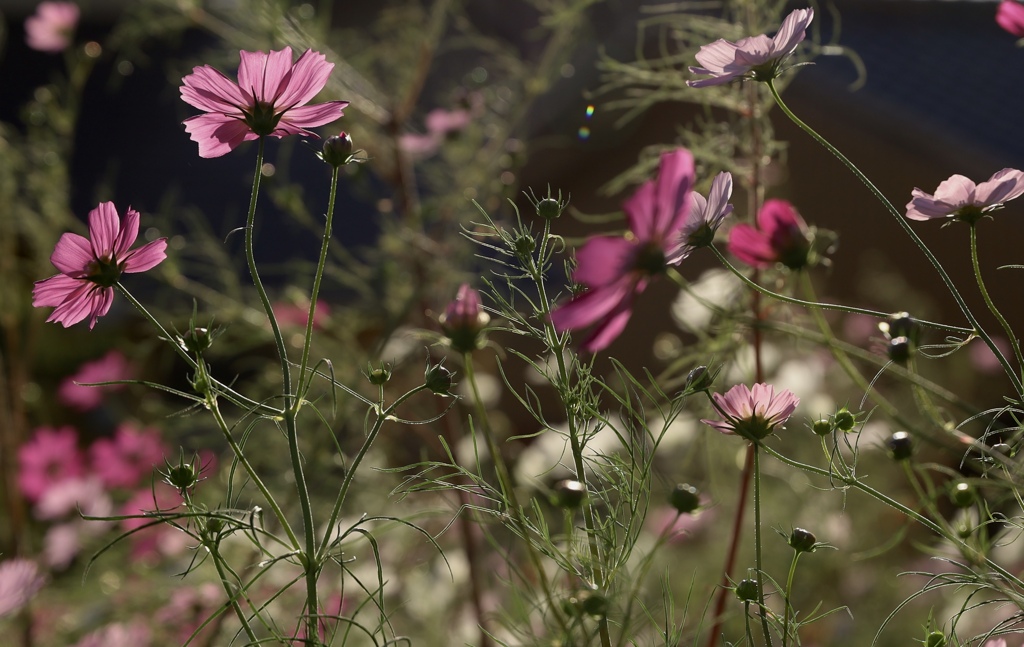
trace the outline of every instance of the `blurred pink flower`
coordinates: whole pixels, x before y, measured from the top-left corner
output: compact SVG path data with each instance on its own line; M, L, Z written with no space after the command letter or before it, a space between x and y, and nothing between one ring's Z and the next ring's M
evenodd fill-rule
M675 265L691 255L694 250L711 244L724 218L733 211L733 205L729 203L733 186L731 173L721 172L714 178L707 200L697 192L692 192L691 199L692 203L686 220L680 232L681 248L666 261L670 265Z
M58 390L58 399L64 404L80 411L86 411L96 408L102 402L105 392L120 390L125 385L114 385L95 387L82 385L87 384L123 380L132 378L132 367L121 352L113 350L97 360L83 363L75 374L62 381Z
M67 479L48 487L33 509L35 518L46 520L56 520L80 511L87 516L108 516L112 510L112 503L103 485L96 475Z
M171 592L169 602L155 612L154 619L174 631L179 643L185 644L197 629L212 615L223 602L223 589L211 582L206 582L196 586L184 586ZM201 644L212 644L212 635L218 630L215 623L204 628L193 642Z
M469 110L461 109L450 111L438 108L429 112L425 119L427 134L406 133L399 137L399 148L415 160L427 158L435 154L447 137L466 128L471 121L472 116Z
M1003 370L1002 365L989 346L980 339L978 339L968 345L968 357L972 366L980 372L991 374L1001 373ZM1007 339L1003 337L993 337L993 341L998 349L1002 352L1004 356L1009 356L1012 351L1011 345Z
M69 46L80 16L79 6L71 2L44 1L39 4L35 14L26 19L25 23L26 43L30 48L40 51L52 53L61 52Z
M65 233L59 240L51 257L51 263L62 273L36 283L33 292L33 307L55 306L47 321L62 323L65 328L89 317L91 330L99 317L107 313L113 300L114 288L123 273L145 272L165 260L166 239L160 239L133 250L129 249L136 239L139 231L139 213L129 208L123 220L118 215L112 202L103 202L89 213L89 231L91 240L74 233Z
M1002 0L997 8L996 17L996 21L998 25L1011 34L1019 38L1024 36L1024 5L1014 0Z
M139 430L126 423L117 428L113 438L103 438L95 441L89 450L92 470L108 488L131 488L137 485L144 477L152 475L154 468L162 464L166 449L158 430L154 428Z
M62 570L67 568L82 550L81 536L82 532L82 521L72 521L65 523L52 525L48 528L43 540L43 549L42 554L46 565L55 570Z
M44 584L46 579L34 561L23 558L14 558L0 562L0 618L16 613L26 605Z
M624 205L632 234L627 237L600 236L589 239L576 253L578 264L572 280L587 287L587 291L551 312L551 321L559 332L592 326L593 330L580 345L584 351L595 352L608 346L623 330L631 315L634 296L645 289L649 280L666 269L668 258L679 257L681 245L680 234L691 210L691 190L694 180L694 163L692 154L685 148L662 154L657 180L645 182Z
M694 74L706 75L710 78L686 81L688 86L697 88L725 84L740 78L750 78L757 81L767 81L777 77L784 62L805 37L806 28L813 19L813 8L793 10L784 20L774 38L762 35L745 38L735 43L722 39L701 47L695 58L703 67L690 66L689 71Z
M723 420L701 420L706 424L725 434L736 434L752 441L760 440L773 432L775 428L784 424L794 412L800 400L787 389L776 393L773 386L761 383L757 383L751 389L742 384L734 386L724 396L715 392L712 397L717 409Z
M975 221L982 216L1001 207L1003 203L1020 196L1024 191L1024 173L1015 169L1006 168L997 172L987 181L977 185L971 180L961 175L954 175L941 183L936 190L934 195L926 193L915 187L912 192L912 199L907 205L906 217L912 220L923 221L931 219L952 217L971 222Z
M91 633L77 643L72 647L148 647L151 643L151 633L146 623L140 620L129 624L121 623L114 623L101 628Z
M182 551L189 540L189 536L168 523L158 523L151 526L163 515L182 512L180 495L177 490L163 482L156 482L153 486L136 492L120 509L121 515L130 515L134 517L120 521L124 531L138 530L131 535L132 544L131 557L135 560L148 560L163 555L172 555Z
M810 248L806 224L789 202L777 199L770 199L764 203L757 215L757 227L744 223L736 225L730 232L728 243L728 250L741 261L757 268L768 268L778 262L792 269L800 269L806 265Z
M702 497L701 507L693 513L681 514L673 507L667 505L658 507L650 512L647 519L647 524L652 532L658 537L663 537L670 543L680 543L688 540L710 526L715 516L715 508L707 508L707 499Z
M181 96L184 101L206 113L184 120L185 129L199 146L199 155L205 159L225 155L243 142L266 136L281 138L288 135L319 136L306 128L325 125L343 116L347 101L331 101L323 104L307 105L324 87L334 66L320 53L308 50L293 64L291 48L267 53L241 51L238 84L208 65L196 67L182 79Z
M273 304L273 310L280 326L306 327L308 319L308 305L299 305L285 301ZM313 325L315 330L323 329L331 314L331 308L325 300L317 299Z
M31 439L18 449L19 470L17 483L24 497L31 502L36 502L53 486L66 480L82 476L86 470L82 454L79 449L77 432L72 427L67 426L56 429L47 427L37 428Z

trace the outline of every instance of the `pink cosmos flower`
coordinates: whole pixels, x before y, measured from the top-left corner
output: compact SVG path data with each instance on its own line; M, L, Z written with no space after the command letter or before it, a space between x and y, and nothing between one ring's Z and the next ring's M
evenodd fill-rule
M308 303L301 305L285 301L273 303L274 313L279 325L305 328L308 319L309 309ZM313 326L315 330L322 330L331 316L331 310L329 305L326 301L318 299L315 307Z
M133 371L125 356L121 352L114 350L97 360L82 364L76 373L62 381L58 390L58 399L64 404L80 411L89 411L100 405L106 392L115 391L124 388L122 384L96 387L83 385L129 379L132 375Z
M243 142L266 136L281 138L288 135L318 136L306 128L325 125L342 116L347 101L331 101L323 104L307 105L324 87L334 66L320 53L307 49L293 65L291 48L268 53L241 51L238 84L210 66L195 67L192 74L183 77L180 91L182 100L206 113L185 120L185 129L199 146L199 155L205 159L225 155Z
M49 487L35 505L33 511L36 518L46 520L56 520L80 511L87 516L106 516L112 513L113 504L102 483L95 475L64 480Z
M190 537L167 523L152 524L163 515L173 514L181 511L181 497L176 489L164 482L155 482L153 486L139 491L123 504L120 514L133 517L120 521L124 531L138 530L132 534L132 544L131 557L136 560L147 560L163 555L173 555L184 549Z
M1024 173L1015 169L1006 168L995 173L989 180L978 185L962 175L954 175L941 183L936 190L934 195L928 194L915 187L912 192L912 199L907 205L906 218L913 220L923 221L931 219L951 217L969 222L974 222L985 214L1001 208L1002 204L1021 195L1024 191Z
M35 14L25 20L26 45L35 50L52 53L59 53L69 46L79 19L80 12L78 6L71 2L44 1L39 4Z
M37 565L34 561L22 558L14 558L0 562L0 618L13 614L23 608L45 583L46 579L44 575L40 573Z
M688 86L697 88L725 84L739 78L750 78L757 81L767 81L777 77L784 62L805 37L806 28L813 19L813 8L793 10L784 20L774 38L762 35L741 39L735 43L722 39L701 47L695 58L703 67L690 67L689 71L694 74L706 75L710 78L686 81Z
M59 240L51 257L51 263L62 273L36 283L33 292L33 307L55 306L47 321L60 323L67 327L90 317L90 329L94 328L97 318L107 313L112 303L115 286L123 273L136 273L152 269L166 258L166 239L162 238L130 251L139 233L139 213L129 208L123 220L119 216L112 202L103 202L89 213L89 239L73 233L65 233Z
M152 428L139 430L127 424L118 427L113 438L103 438L96 441L90 448L90 454L92 470L108 488L131 488L137 485L143 478L152 474L155 467L162 464L166 449L157 429Z
M186 586L173 590L170 594L168 603L156 611L154 619L175 633L178 643L185 644L190 638L217 609L223 602L223 589L211 582L206 582L195 586ZM192 642L196 644L212 644L217 628L213 623L203 628Z
M439 318L439 322L453 349L462 352L470 352L478 348L480 341L480 334L490 320L489 315L483 311L479 293L467 283L463 283L459 288L455 299L448 304L445 311Z
M753 267L762 269L770 267L776 263L781 263L791 269L799 269L806 266L810 249L807 225L789 202L777 199L770 199L765 202L757 216L757 227L744 223L736 225L730 232L728 243L728 250L741 261Z
M691 255L695 249L708 246L713 242L716 233L724 218L732 212L734 207L728 202L731 197L733 185L731 173L721 172L714 179L707 199L695 191L691 195L691 207L686 220L680 232L681 248L670 258L666 260L669 265L675 265Z
M754 385L752 390L742 384L734 386L724 396L717 393L712 395L715 406L723 420L701 420L724 434L735 434L755 442L770 434L793 414L799 402L799 398L786 389L776 393L773 386L760 383Z
M1024 36L1024 6L1014 0L1002 0L998 7L996 15L996 21L998 25L1011 34L1019 38Z
M687 149L662 154L657 181L647 181L624 205L631 233L629 237L602 236L591 238L576 253L578 264L572 280L587 287L587 291L551 312L551 321L559 332L594 325L593 331L580 345L586 352L596 352L608 346L624 329L630 317L634 297L643 291L651 278L665 270L669 258L681 258L681 232L690 213L694 168L693 156Z
M72 647L149 647L151 643L151 632L145 621L135 621L130 624L122 623L114 623L101 628L89 634Z
M49 489L60 482L82 476L85 471L84 459L78 448L77 432L71 427L53 428L41 427L36 429L31 440L21 446L18 451L19 470L17 481L19 488L26 499L32 502L39 501Z

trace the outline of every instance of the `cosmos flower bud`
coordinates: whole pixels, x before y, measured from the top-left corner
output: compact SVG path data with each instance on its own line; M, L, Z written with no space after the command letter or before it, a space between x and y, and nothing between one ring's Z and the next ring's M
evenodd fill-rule
M536 212L538 216L547 220L551 220L560 216L564 207L558 200L549 197L538 201L536 205Z
M845 432L849 432L853 430L856 424L856 417L845 407L841 407L833 416L832 421L836 429Z
M947 638L942 632L936 631L932 631L927 636L924 642L924 647L946 647L947 643Z
M744 579L738 583L734 590L737 598L745 602L752 602L757 601L759 589L757 581L753 579Z
M816 538L814 534L802 528L795 528L790 535L788 541L789 546L797 553L808 552L813 552L816 547Z
M912 439L909 433L905 431L898 431L887 440L886 445L893 459L897 461L901 461L909 459L913 452L913 444Z
M953 486L950 490L949 497L954 506L961 508L967 508L974 504L977 498L975 488L966 482L960 481Z
M709 371L707 366L701 365L691 370L687 376L686 387L686 391L694 393L706 391L712 386L714 376Z
M443 361L436 364L428 364L424 376L424 384L429 390L438 395L450 395L451 389L454 383L454 373L445 367Z
M681 514L688 514L692 513L698 509L700 505L699 489L688 484L677 484L669 496L669 503Z
M368 364L367 369L366 376L368 380L372 385L379 386L385 384L391 379L392 373L391 366L386 363L382 363L379 367L375 368Z
M811 428L813 433L819 436L826 436L833 431L833 424L828 418L823 418L818 420L813 423Z
M482 310L480 296L478 292L465 283L460 286L454 301L450 302L439 320L452 348L463 353L468 353L480 347L481 333L490 320L489 315Z
M343 131L338 135L329 137L324 142L321 156L324 162L335 168L342 166L351 162L354 148L353 141L350 135Z
M567 479L557 482L554 487L557 503L561 507L571 509L578 508L584 501L586 494L586 488L581 482L571 479Z

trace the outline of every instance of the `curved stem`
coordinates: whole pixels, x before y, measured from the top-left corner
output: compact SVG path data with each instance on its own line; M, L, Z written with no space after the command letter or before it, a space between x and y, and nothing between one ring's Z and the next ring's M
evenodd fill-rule
M335 207L340 167L335 167L333 170L329 195L329 200L320 254L311 292L307 321L298 377L297 397L295 405L296 413L304 396L303 382L308 364L318 296L327 259L328 249L332 233L332 224Z
M220 579L229 600L229 604L232 608L251 644L255 645L260 643L257 638L238 602L238 595L231 590L231 584L225 571L222 557L219 552L219 546L216 544L209 550L212 557Z
M784 618L782 640L782 647L787 647L789 635L789 626L792 608L791 605L791 596L792 588L798 561L801 554L801 551L794 551L794 555L792 560L787 579L786 589L784 593Z
M855 175L884 206L931 264L956 302L960 310L973 328L974 333L983 339L999 360L1012 384L1018 397L1024 397L1024 386L1021 379L1000 352L991 337L985 332L957 289L951 278L928 247L909 224L904 217L869 179L848 159L837 149L795 115L783 101L770 79L767 84L771 93L777 104L787 117L835 156Z
M1022 379L1024 379L1024 358L1019 341L1012 328L996 306L987 290L981 274L977 242L976 223L970 222L970 244L973 269L980 292L988 308L1005 332L1011 344L1018 367L1022 372ZM1008 363L997 348L992 350L1004 366Z

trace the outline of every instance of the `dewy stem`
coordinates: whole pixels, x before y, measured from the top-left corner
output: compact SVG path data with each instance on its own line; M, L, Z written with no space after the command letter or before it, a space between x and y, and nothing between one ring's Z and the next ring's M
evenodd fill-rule
M759 611L766 647L772 647L773 644L767 618L767 614L764 597L761 527L760 482L760 466L759 451L760 443L754 442L753 447L753 476L754 488L753 492L754 524L755 566L758 594Z
M1012 384L1018 397L1024 397L1024 387L1021 379L998 349L991 337L981 326L957 289L951 278L928 247L909 224L904 217L883 194L852 162L820 135L796 116L783 101L773 83L770 79L767 84L772 95L777 104L790 120L830 152L854 174L884 206L931 264L956 302L959 308L972 327L974 332L986 343L999 360Z
M320 254L311 292L308 315L298 378L297 398L294 407L297 414L306 390L303 385L309 358L313 330L318 296L327 259L328 249L332 233L332 225L336 201L340 166L333 168L325 225ZM313 375L309 375L310 383Z
M319 611L317 581L319 573L319 564L315 561L316 551L316 539L311 506L298 443L296 417L298 408L292 404L297 399L293 393L290 369L285 343L268 295L259 276L254 254L254 224L265 150L265 137L258 138L258 145L253 183L245 230L245 253L250 275L271 326L281 365L284 419L290 459L302 515L305 549L300 558L304 571L307 601L307 636L318 636L318 615Z
M546 292L546 287L542 271L532 254L526 269L538 290L539 298L540 318L543 323L547 345L556 360L558 371L556 388L563 392L569 389L570 375L564 358L565 340L556 331L550 317L550 304ZM583 503L584 524L588 542L593 583L597 590L603 592L605 584L594 511L588 500ZM579 420L570 407L565 406L569 433L570 445L576 477L583 486L586 493L589 489L580 439ZM606 615L601 617L598 622L602 647L611 647L610 632ZM550 220L545 220L538 257L544 258L546 253L550 228Z
M977 242L976 223L970 222L970 241L972 264L973 269L980 292L988 308L1005 332L1011 344L1018 367L1022 372L1022 380L1024 380L1024 357L1022 353L1020 344L1012 328L993 302L987 290L981 274ZM1007 362L999 350L994 348L993 351L1005 367Z
M229 600L229 604L233 610L251 644L256 645L259 641L256 636L238 602L238 595L231 590L231 584L224 569L223 558L219 553L218 546L214 546L210 552L220 579Z
M782 647L787 647L788 643L790 618L792 614L791 597L793 583L798 562L801 552L795 549L787 579L786 589L784 593L784 616L782 640Z

